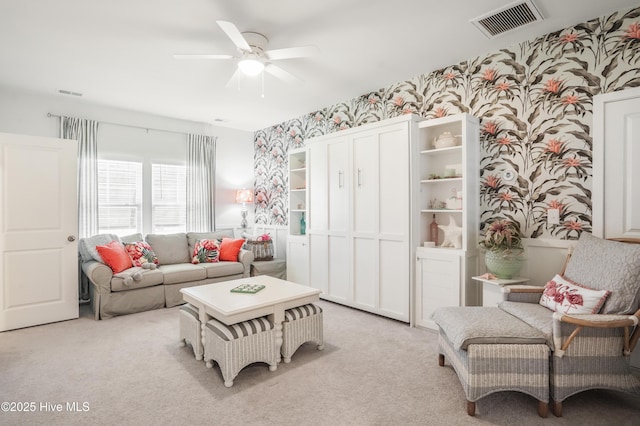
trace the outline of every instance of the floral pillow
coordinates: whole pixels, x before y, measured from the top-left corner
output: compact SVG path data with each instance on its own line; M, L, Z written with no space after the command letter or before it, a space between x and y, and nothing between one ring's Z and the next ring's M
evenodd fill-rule
M572 282L559 275L555 275L553 279L546 284L543 294L540 299L539 304L554 311L569 314L593 314L598 312L604 303L610 291L605 290L593 290Z
M159 264L158 259L155 253L149 244L143 241L140 241L132 243L125 243L125 248L127 252L131 258L134 266L141 267L144 265L142 264L151 263L157 265Z
M201 240L197 240L194 249L192 257L192 264L205 263L214 263L219 262L220 246L219 240L213 239L205 239Z

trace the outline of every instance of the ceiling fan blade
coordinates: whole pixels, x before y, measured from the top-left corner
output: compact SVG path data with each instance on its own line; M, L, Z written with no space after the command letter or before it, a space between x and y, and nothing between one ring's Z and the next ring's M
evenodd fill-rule
M176 59L228 59L232 59L233 57L232 55L220 54L175 54L172 56Z
M304 46L300 47L296 47L270 50L264 52L268 59L273 60L296 58L308 57L313 56L319 53L319 49L315 46Z
M225 33L240 50L250 52L252 50L248 43L234 24L230 22L226 21L216 21L217 23Z
M299 83L303 81L299 78L279 67L275 65L271 64L267 64L265 67L265 71L278 78L286 82L293 83Z
M238 88L239 86L239 81L240 73L237 67L234 73L228 81L225 86L227 88Z

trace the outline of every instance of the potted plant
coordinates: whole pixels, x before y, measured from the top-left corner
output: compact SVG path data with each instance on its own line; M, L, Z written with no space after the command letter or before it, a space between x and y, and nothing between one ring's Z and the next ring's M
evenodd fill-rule
M479 244L485 251L485 263L488 271L499 278L509 279L518 274L522 264L523 259L522 255L524 251L521 234L517 224L507 219L496 219L488 225Z

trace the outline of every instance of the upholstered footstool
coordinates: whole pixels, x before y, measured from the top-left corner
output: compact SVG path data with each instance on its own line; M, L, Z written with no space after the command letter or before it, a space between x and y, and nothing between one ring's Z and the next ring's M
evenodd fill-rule
M203 357L203 349L201 333L201 324L199 317L198 309L192 305L187 303L181 307L179 311L180 323L180 342L182 346L190 344L192 347L196 360L201 360Z
M271 371L276 371L279 355L277 351L274 326L266 316L231 325L226 325L215 319L208 321L205 328L204 357L207 368L213 367L212 361L216 361L220 367L226 388L231 387L234 379L245 366L257 362L264 362L268 364Z
M313 342L317 344L317 349L321 351L324 347L323 342L323 315L321 307L312 304L302 306L286 310L283 325L283 341L281 351L284 362L289 363L293 354L304 342Z
M549 360L550 350L547 336L520 320L496 307L449 307L436 310L432 317L440 328L439 341L439 365L443 367L447 358L460 380L467 399L467 413L472 416L475 414L475 403L481 398L492 393L504 391L518 391L532 396L538 400L538 414L542 417L547 417L549 398Z

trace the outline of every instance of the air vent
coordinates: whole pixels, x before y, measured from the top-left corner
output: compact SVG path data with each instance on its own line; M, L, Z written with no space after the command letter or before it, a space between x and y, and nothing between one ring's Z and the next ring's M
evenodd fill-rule
M470 22L478 28L488 39L534 22L544 20L543 16L531 0L525 0L512 3L503 7L471 20Z

